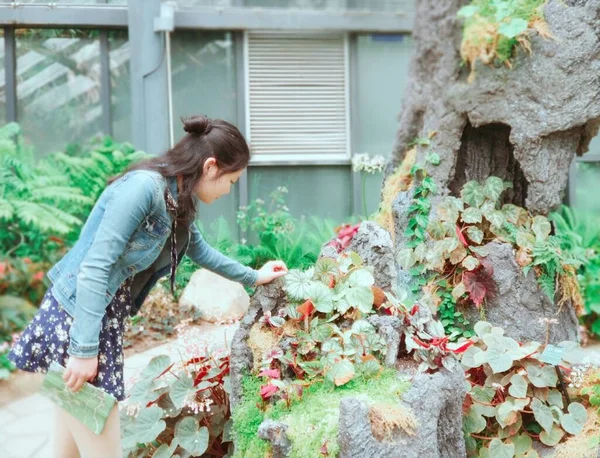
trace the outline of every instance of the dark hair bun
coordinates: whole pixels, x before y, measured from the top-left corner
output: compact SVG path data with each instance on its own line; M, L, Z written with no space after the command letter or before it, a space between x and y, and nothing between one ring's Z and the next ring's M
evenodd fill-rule
M202 115L196 115L198 116L193 116L186 119L182 120L184 124L184 130L191 134L201 135L205 135L209 133L212 129L212 123L211 119L206 116Z

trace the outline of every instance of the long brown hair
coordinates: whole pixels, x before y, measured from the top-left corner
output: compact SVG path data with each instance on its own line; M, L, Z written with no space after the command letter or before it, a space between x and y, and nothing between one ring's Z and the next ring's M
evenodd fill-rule
M153 170L158 172L166 178L182 176L182 187L178 194L178 221L188 224L196 217L196 210L194 195L203 173L203 168L207 159L215 158L220 174L232 173L244 169L248 165L250 158L250 153L248 145L244 137L234 125L222 120L213 120L203 115L197 115L182 120L186 134L176 145L161 156L155 157L132 166L128 171L135 170Z

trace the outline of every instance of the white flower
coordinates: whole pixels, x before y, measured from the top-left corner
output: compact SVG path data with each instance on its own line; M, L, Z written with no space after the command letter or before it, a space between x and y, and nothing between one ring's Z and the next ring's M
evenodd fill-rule
M32 355L35 355L41 351L41 344L39 343L34 343L32 346Z
M21 345L16 345L15 347L14 345L12 352L17 356L21 356L23 352L23 349Z
M67 331L63 329L61 325L57 325L55 328L55 332L59 341L64 342L68 340L68 335Z
M47 299L43 301L39 309L46 310L50 308L52 303L50 299Z
M44 333L43 327L41 325L37 325L34 330L34 335L37 337L41 337Z
M353 171L358 172L363 171L367 173L372 174L383 172L386 164L386 160L382 155L377 155L371 158L369 154L363 153L365 154L355 154L352 159Z

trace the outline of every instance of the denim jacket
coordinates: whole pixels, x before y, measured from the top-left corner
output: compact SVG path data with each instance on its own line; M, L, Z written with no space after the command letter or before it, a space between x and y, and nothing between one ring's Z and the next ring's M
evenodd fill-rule
M145 283L134 299L133 314L137 313L146 295L158 279L169 272L169 262L162 266L155 265L170 235L172 219L166 208L164 194L167 185L176 200L177 184L174 178L166 179L155 171L141 170L127 173L105 189L89 215L76 245L47 273L52 285L52 293L68 314L74 318L70 331L69 355L80 357L92 357L98 354L100 330L105 311L119 287L126 279L142 272L152 275L141 275ZM205 242L194 223L189 226L189 236L180 254L186 253L197 264L229 279L251 286L257 282L257 272L223 255Z

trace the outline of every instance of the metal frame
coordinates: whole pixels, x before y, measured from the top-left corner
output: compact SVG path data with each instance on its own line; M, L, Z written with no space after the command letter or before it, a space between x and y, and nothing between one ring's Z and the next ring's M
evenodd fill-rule
M16 73L16 47L14 27L4 27L5 52L5 56L4 60L5 64L5 78L6 110L6 118L7 122L17 122L17 96Z

